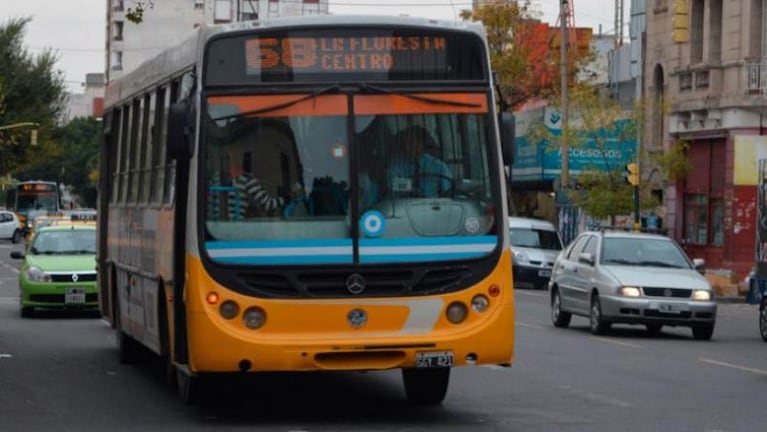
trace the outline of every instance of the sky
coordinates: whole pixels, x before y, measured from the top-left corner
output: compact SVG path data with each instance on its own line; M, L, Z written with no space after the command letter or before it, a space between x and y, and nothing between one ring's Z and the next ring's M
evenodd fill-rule
M0 23L4 23L13 18L31 17L24 40L26 48L34 55L49 47L58 54L57 67L63 71L68 91L81 94L86 73L103 72L105 56L106 0L0 0ZM458 19L459 11L471 8L471 0L330 0L330 12L336 14L372 14L383 15L400 14L445 19ZM614 25L614 0L574 0L575 26L591 27L597 33L601 24L604 33L612 33ZM556 23L560 0L533 0L533 7L544 14L542 19L552 25ZM629 16L629 1L625 1L625 17Z

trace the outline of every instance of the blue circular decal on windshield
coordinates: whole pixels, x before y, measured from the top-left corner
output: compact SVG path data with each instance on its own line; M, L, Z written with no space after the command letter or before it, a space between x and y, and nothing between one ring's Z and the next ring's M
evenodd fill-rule
M363 214L360 221L361 231L368 237L379 237L385 230L386 224L384 215L380 212L375 210L371 210Z

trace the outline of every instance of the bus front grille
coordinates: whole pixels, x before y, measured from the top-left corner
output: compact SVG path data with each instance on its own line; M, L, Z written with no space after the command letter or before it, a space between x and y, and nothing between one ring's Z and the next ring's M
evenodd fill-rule
M334 298L357 297L385 297L434 294L455 291L465 287L465 281L473 275L467 266L411 270L320 270L300 272L244 272L239 274L239 280L255 295L276 298ZM364 288L358 293L353 293L347 283L352 275L362 276Z

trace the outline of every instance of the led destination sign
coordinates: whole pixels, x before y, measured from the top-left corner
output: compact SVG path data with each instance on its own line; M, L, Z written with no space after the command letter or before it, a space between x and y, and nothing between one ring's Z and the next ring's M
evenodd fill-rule
M445 37L419 36L403 37L291 38L271 38L251 39L246 41L246 62L248 74L259 74L263 70L278 68L291 68L295 70L330 71L389 71L394 67L396 53L407 53L430 60L423 65L435 68L445 65L446 43Z
M258 32L212 40L207 49L204 81L208 85L241 84L259 82L364 81L445 80L484 80L488 77L484 45L475 34L428 29L397 28L335 29L322 28L309 31Z

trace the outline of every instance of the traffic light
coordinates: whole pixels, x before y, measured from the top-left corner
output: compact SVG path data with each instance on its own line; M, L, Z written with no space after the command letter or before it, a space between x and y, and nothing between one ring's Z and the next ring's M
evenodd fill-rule
M630 163L625 166L625 170L626 182L634 186L638 186L640 181L639 170L639 165L636 163Z

